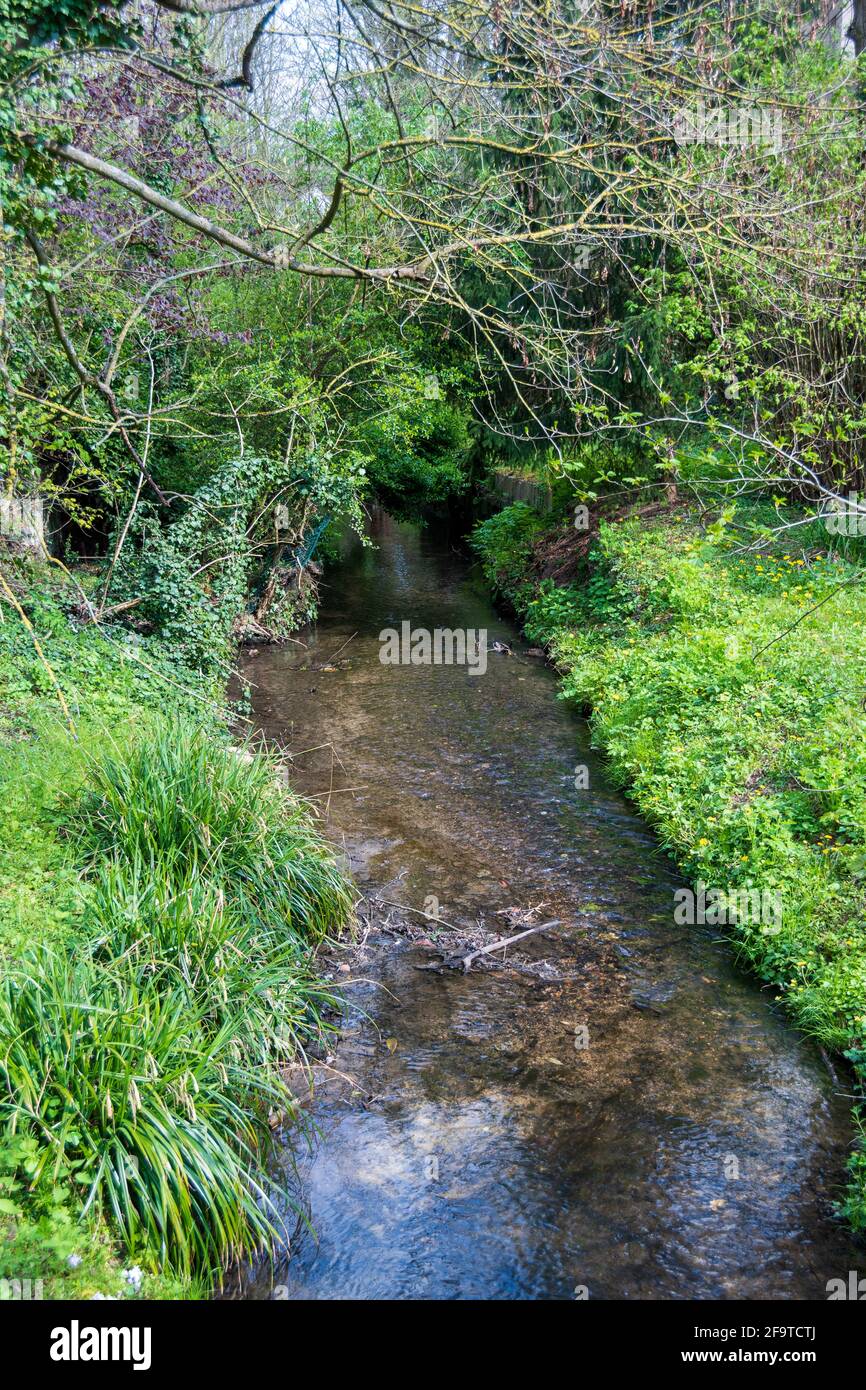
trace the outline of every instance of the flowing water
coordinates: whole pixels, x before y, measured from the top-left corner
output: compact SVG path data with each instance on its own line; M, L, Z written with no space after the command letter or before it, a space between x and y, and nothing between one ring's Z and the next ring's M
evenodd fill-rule
M430 971L431 949L375 930L361 961L339 977L351 1004L332 1067L345 1078L320 1086L312 1106L319 1137L298 1162L298 1191L315 1233L300 1225L285 1264L250 1277L246 1297L320 1298L826 1298L826 1281L858 1266L858 1249L831 1216L851 1135L845 1076L834 1079L816 1047L784 1024L766 991L736 970L730 949L706 928L675 925L672 893L681 884L647 827L607 781L584 722L556 698L556 679L494 610L463 557L436 538L382 516L374 527L375 550L358 548L327 575L322 614L308 649L266 647L246 661L257 725L294 755L292 783L316 800L362 891L422 911L436 898L443 920L504 931L504 909L541 907L535 919L561 924L515 947L537 970ZM381 665L379 631L405 621L422 628L482 628L514 649L514 656L491 653L485 675L461 667ZM575 787L575 765L588 767L589 788Z

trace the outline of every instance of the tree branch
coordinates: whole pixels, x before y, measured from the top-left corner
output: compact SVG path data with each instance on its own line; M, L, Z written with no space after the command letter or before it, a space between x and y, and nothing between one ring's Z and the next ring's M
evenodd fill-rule
M282 256L279 252L262 250L246 239L200 215L175 200L161 194L151 186L124 170L72 145L51 142L43 149L65 162L76 165L116 184L134 196L208 237L248 258L273 269L288 270L311 277L361 279L376 281L408 280L427 284L430 280L421 267L429 258L404 265L385 267L358 267L350 265L317 265L301 262L290 256ZM31 136L26 143L36 144Z
M277 0L260 19L256 25L242 55L240 76L224 80L216 85L226 89L245 87L249 92L253 93L252 64L256 47L270 21L279 9L282 0Z
M161 505L168 506L168 500L148 471L145 464L131 440L124 424L122 415L111 387L104 381L89 371L81 360L64 324L56 295L44 282L42 287L55 333L66 357L82 384L96 391L105 402L127 449L144 479L157 497ZM25 238L33 251L40 269L46 272L50 271L50 264L41 243L34 233L26 230Z

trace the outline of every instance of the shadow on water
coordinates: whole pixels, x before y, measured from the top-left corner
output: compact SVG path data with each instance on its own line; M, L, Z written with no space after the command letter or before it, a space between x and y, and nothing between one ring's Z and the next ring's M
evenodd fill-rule
M572 1298L584 1288L590 1298L824 1298L826 1281L857 1267L857 1247L829 1213L841 1185L850 1135L848 1106L813 1045L786 1026L758 985L739 974L724 943L673 922L674 873L645 826L607 781L584 724L557 700L554 674L531 657L473 579L466 561L429 534L380 517L373 551L359 548L327 576L322 617L305 652L294 646L265 649L246 662L257 725L295 754L293 784L327 810L327 824L362 888L421 910L435 896L447 921L501 928L501 909L544 904L544 916L562 920L555 939L531 938L526 951L554 962L559 978L546 980L506 969L482 974L421 971L430 952L388 938L346 982L352 1006L333 1064L353 1085L320 1088L313 1108L321 1138L299 1164L300 1195L317 1235L300 1229L284 1266L250 1278L245 1297L268 1297L275 1282L289 1298ZM419 627L482 628L515 648L516 656L491 654L486 675L470 675L465 667L381 665L378 633L407 619ZM589 789L575 789L575 764L589 767ZM336 670L315 670L349 640ZM588 1047L575 1047L580 1028L588 1031Z

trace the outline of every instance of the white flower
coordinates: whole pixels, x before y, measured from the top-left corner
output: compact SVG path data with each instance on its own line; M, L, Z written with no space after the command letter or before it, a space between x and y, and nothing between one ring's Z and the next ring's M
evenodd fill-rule
M134 1266L121 1272L122 1279L132 1288L137 1292L140 1290L143 1277L143 1273L140 1267Z
M74 1269L81 1265L82 1261L82 1257L77 1254L70 1254L68 1257L67 1263L70 1268Z
M117 1301L117 1295L105 1294L101 1292L95 1292L91 1297L90 1301Z

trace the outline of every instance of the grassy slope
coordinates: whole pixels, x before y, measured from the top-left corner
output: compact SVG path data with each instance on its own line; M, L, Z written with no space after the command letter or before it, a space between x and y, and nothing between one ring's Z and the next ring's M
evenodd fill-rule
M601 526L579 585L534 580L534 546L545 547L541 521L513 507L476 529L474 540L488 576L519 610L531 639L547 644L563 676L563 696L591 708L594 740L607 754L612 774L627 789L687 877L727 891L753 887L781 893L781 932L742 922L731 928L742 957L769 983L800 1026L851 1060L862 1082L866 1079L866 712L866 604L851 567L827 554L827 536L811 534L798 548L767 542L760 553L742 554L725 535L708 536L686 510ZM866 1153L861 1146L853 1156L845 1213L855 1228L866 1229Z
M304 813L276 784L266 760L240 761L227 749L220 710L202 677L174 666L160 646L117 628L107 636L69 620L67 583L42 569L5 561L3 574L22 599L76 726L74 738L64 719L51 675L11 603L0 604L0 964L0 1074L0 1278L43 1279L45 1297L74 1298L132 1293L120 1269L135 1262L144 1269L142 1291L149 1297L196 1296L220 1260L243 1248L255 1219L243 1165L234 1164L235 1135L251 1109L260 1115L247 1138L256 1148L271 1105L291 1104L279 1087L278 1064L317 1034L323 998L309 957L312 941L346 920L349 896ZM222 1125L225 1183L206 1203L221 1215L220 1231L183 1194L200 1143L212 1143ZM167 1124L179 1164L176 1189L149 1182L145 1148ZM100 990L110 1002L112 1042L89 1031L87 1008ZM111 1183L118 1166L100 1158L121 1150L140 1165L141 1183ZM80 1205L95 1185L99 1216L80 1225ZM254 963L256 979L231 965L240 959ZM133 1059L140 1034L143 1062Z

